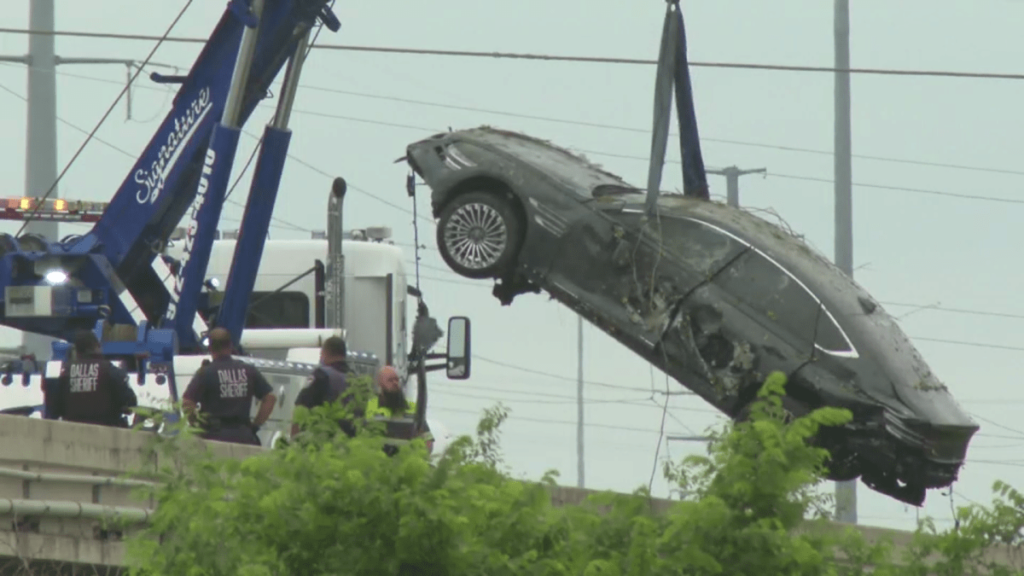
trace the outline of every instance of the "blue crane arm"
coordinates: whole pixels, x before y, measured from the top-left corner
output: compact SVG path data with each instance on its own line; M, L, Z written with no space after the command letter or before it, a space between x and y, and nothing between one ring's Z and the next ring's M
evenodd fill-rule
M253 24L240 18L237 0L225 12L207 44L181 85L171 110L138 161L129 172L105 213L93 230L96 242L102 244L102 251L133 295L165 293L151 265L155 254L153 247L162 245L184 216L188 216L196 196L215 124L223 113L245 24ZM273 0L266 3L247 84L242 93L239 126L243 125L260 101L266 97L271 84L295 49L303 34L324 10L327 0ZM151 303L139 302L149 319L157 318L166 310L168 301L164 298Z
M66 339L74 329L93 328L101 318L108 324L149 325L172 319L176 293L194 309L199 288L181 291L180 276L170 279L158 272L157 255L183 217L189 216L191 238L185 242L211 242L225 192L200 194L211 150L227 151L212 178L226 184L235 147L228 137L213 138L214 133L234 133L234 139L261 99L266 98L273 81L319 18L332 31L341 27L324 0L263 0L260 18L250 10L258 0L232 0L186 77L151 76L156 82L181 83L172 108L127 176L97 224L87 234L58 242L30 235L18 237L0 234L0 285L5 293L0 323L19 329ZM238 76L235 70L246 29L258 31L244 74ZM198 276L204 275L210 246L196 246L207 254L192 266ZM236 118L226 127L222 119L231 96ZM64 274L64 279L50 278L53 273ZM201 211L215 218L199 218Z

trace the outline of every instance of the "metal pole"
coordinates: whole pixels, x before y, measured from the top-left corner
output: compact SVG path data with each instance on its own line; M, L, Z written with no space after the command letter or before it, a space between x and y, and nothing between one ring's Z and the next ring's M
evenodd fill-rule
M346 181L339 177L334 180L328 206L328 261L326 269L327 282L325 299L326 313L326 327L336 329L344 329L344 272L343 233L343 202L347 187Z
M850 60L850 14L849 0L835 0L834 28L835 40L835 136L834 151L835 173L835 198L834 202L835 224L835 263L846 275L853 277L852 205L852 162ZM835 494L836 504L836 516L838 521L853 524L857 524L857 481L836 482Z
M727 181L727 204L734 207L739 207L739 176L738 171L735 166L728 170L726 175Z
M765 168L742 170L735 166L731 166L726 168L718 170L709 169L705 171L709 174L713 174L725 176L727 180L727 204L734 207L739 207L739 178L745 175L757 173L767 173Z
M582 489L585 485L584 478L584 412L583 393L584 389L583 372L583 320L582 316L578 316L578 367L577 400L578 419L577 426L577 463L578 475L577 486Z
M225 126L231 128L238 128L242 105L242 99L248 84L249 75L262 22L262 15L264 0L253 0L251 6L252 13L260 21L255 28L244 28L229 90L225 100L221 123Z
M55 17L54 0L32 0L30 7L30 29L43 33L29 35L28 81L28 110L26 142L26 197L43 197L56 180L58 172L57 157L56 67L54 25ZM34 354L39 361L50 357L53 338L24 331L22 342L26 354ZM58 223L34 220L26 225L24 233L41 235L51 241L58 240ZM57 198L59 193L55 189L50 197Z

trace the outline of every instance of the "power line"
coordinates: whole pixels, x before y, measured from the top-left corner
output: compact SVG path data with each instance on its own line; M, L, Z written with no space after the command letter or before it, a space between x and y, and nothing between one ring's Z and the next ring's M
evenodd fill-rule
M323 50L416 55L560 62L636 65L657 65L657 60L630 58L573 56L549 54L447 50L322 44L315 47ZM695 67L776 71L829 73L844 72L873 75L985 79L1024 80L1024 74L900 69L857 68L839 69L832 67L744 63L691 61L688 65ZM149 35L72 31L33 31L28 29L0 28L0 33L29 35L40 34L70 37L127 40L152 40L157 38ZM167 42L205 44L209 38L189 37L168 37Z
M591 428L599 428L642 433L654 435L662 435L661 431L653 429L611 425L596 423L585 423L584 426ZM577 422L564 420L524 417L510 414L508 419L551 425L577 426ZM983 460L968 459L963 462L966 464L999 465L1017 467L1024 467L1024 462L999 460ZM432 406L430 410L445 412L480 415L482 411L438 406Z
M412 210L408 209L390 201L386 200L359 187L347 180L348 188L375 200L390 207L410 215L414 214ZM304 166L312 171L329 178L333 178L333 175L317 167L288 152L287 157L299 164ZM419 219L423 220L431 224L436 224L433 219L423 215L418 215ZM259 141L260 137L242 129L242 132L251 138ZM299 111L293 108L293 114Z
M965 195L959 195L954 193L868 184L854 184L863 187L876 187L900 191L912 191L977 199L1019 203L1024 203L1024 200L1015 200ZM984 348L1017 351L1024 351L1024 347L930 338L917 336L916 340L928 341ZM973 315L1024 319L1024 314L937 307L930 307L931 310ZM404 213L412 215L412 211L369 192L350 183L350 188ZM326 177L331 177L329 173L289 153L289 158L311 170ZM136 155L130 153L114 144L94 136L93 139L130 158L136 159ZM297 231L309 232L311 229L298 225L275 216L273 220L284 226ZM455 280L433 278L433 280L474 286L487 287L480 284ZM775 174L780 177L830 182L832 180L797 176ZM89 133L75 124L58 117L58 121L82 133ZM0 88L23 101L27 98L0 84ZM911 304L883 302L882 304L917 308L921 306ZM386 123L400 127L434 131L429 129ZM433 219L421 215L420 218L435 225ZM340 118L366 122L366 119L340 117ZM246 135L258 141L259 137L245 131ZM228 203L238 206L243 204L229 199ZM313 114L334 117L340 116L314 112ZM647 160L638 156L633 156L637 160ZM85 77L89 79L100 80L95 78Z
M1013 204L1024 204L1024 199L1017 199L970 194L909 187L905 186L897 186L854 182L853 186L857 187L905 192L959 198L980 201ZM787 179L810 181L825 183L835 183L832 179L775 173L769 173L769 176Z
M36 215L46 199L56 190L57 186L113 111L143 69L151 60L159 48L165 41L192 4L194 0L188 0L162 36L153 37L156 43L140 66L130 78L125 86L82 143L60 173L47 191L41 198L15 235L20 235Z
M854 187L885 190L1008 204L1024 204L1024 200L911 187L855 182ZM292 113L352 122L435 133L444 129L420 126L295 108ZM642 129L575 121L571 121L506 112L424 102L387 96L375 96L381 99L446 107L536 119L610 129L644 132ZM975 171L1019 175L1024 175L1024 171L1020 171L943 163L862 155L854 155L860 158L882 161L928 166L944 167ZM733 140L725 140L702 137L703 140L800 152L833 155L827 151ZM581 149L580 153L647 162L648 158L642 156ZM770 172L765 175L780 178L833 184L833 179ZM58 73L67 76L109 83L118 83L111 80L69 73ZM370 195L379 201L408 214L413 212L376 196ZM292 155L288 156L294 160L326 176L331 176ZM319 87L305 86L309 88L345 94L361 94ZM680 160L668 159L665 163L680 164ZM422 220L434 223L432 219L420 215ZM367 194L364 190L354 187L357 192ZM164 91L156 87L145 87L154 90ZM247 131L248 136L259 139Z
M470 386L460 386L445 382L431 383L432 391L436 387L441 387L435 392L473 398L507 400L514 402L523 402L547 404L574 404L579 400L574 396L541 392L530 390L517 390L496 387L486 384L482 384L474 380ZM584 400L589 404L606 404L610 403L663 410L663 405L646 403L654 398L652 394L645 397L621 398L608 399L604 398ZM515 399L465 395L464 392L473 392L478 389L485 392L492 392L530 396L530 400ZM702 413L724 416L720 411L704 408L669 406L671 410ZM646 389L624 387L634 392L650 392ZM668 393L669 398L677 396L693 395L678 393ZM547 398L555 400L537 400L533 398ZM549 376L558 378L551 373Z
M447 109L476 112L501 116L588 127L649 135L649 129L602 123L551 117L469 106L457 105L407 98L308 85L304 85L303 89L365 98ZM1024 171L955 164L860 154L853 154L854 158L877 161L973 171L1018 175L1024 175ZM833 156L835 152L827 150L709 137L701 135L703 141L821 155Z
M610 425L595 423L584 423L586 427L645 433L658 434L659 430L622 426ZM508 419L515 420L557 425L569 425L576 426L578 422L561 420L538 418L523 417L510 414ZM431 410L478 415L481 413L473 410L432 406Z
M302 89L380 100L448 109L474 112L555 123L629 132L647 135L648 129L602 123L551 117L469 106L457 105L392 96L301 84ZM920 160L861 154L853 154L853 158L884 162L1012 175L1024 175L1024 171ZM701 135L703 141L792 152L831 156L835 153L829 150L729 139L716 138ZM121 82L96 77L71 73L57 72L58 75L106 83L119 84ZM597 152L605 156L644 160L647 159L634 156ZM149 86L139 86L138 88L175 93L171 89ZM343 117L343 119L354 121L362 121L358 118Z
M929 189L855 182L852 185L859 188L878 189L957 198L978 201L1013 204L1024 204L1024 199L1017 199L960 193ZM294 113L361 123L405 129L416 130L432 134L444 132L444 129L434 128L341 115L324 112L294 109ZM834 183L833 179L805 176L801 176L768 172L766 176L826 183ZM616 154L592 150L577 150L581 152L587 154L615 157L648 162L648 158L632 155ZM680 160L665 160L670 164L680 164Z
M94 135L92 139L131 159L137 159L137 155L129 152L122 148L108 141L102 139ZM349 183L349 188L373 198L385 204L411 214L412 212L376 196ZM303 227L275 216L271 219L282 226L296 231L311 232L310 228ZM313 166L290 154L290 158L319 174L330 177L328 173ZM90 134L84 129L58 116L57 120L63 124L83 134ZM1 90L23 101L27 101L26 97L5 86L0 85ZM243 207L242 203L225 197L225 202L236 206ZM258 141L262 139L246 131L242 132ZM250 162L258 150L258 143L250 157ZM242 175L234 182L237 186Z
M480 356L479 354L474 354L474 359L487 363L527 373L577 383L577 378L563 376L547 372L535 370L514 364L504 362ZM627 386L584 380L584 383L594 386L612 389L646 392L645 389ZM682 395L692 395L692 393Z
M938 312L1001 318L1024 320L1024 314L978 310L974 309L950 308L939 306L924 306L917 304L899 302L879 301L882 305L886 306L912 308ZM436 281L490 290L490 286L479 281L463 280L459 277L453 278L441 278L428 276L423 278ZM421 263L420 267L456 276L454 272L447 268ZM939 340L944 343L958 343L959 341ZM928 338L916 338L920 340L932 341ZM396 244L402 246L412 246L408 244ZM989 347L989 344L982 344L983 347ZM1016 350L1016 347L1008 347L1012 350ZM990 345L996 348L1000 345Z
M1024 347L985 343L981 343L968 341L936 338L911 336L912 339L916 340L965 346L975 347L989 349L993 349L1024 352Z

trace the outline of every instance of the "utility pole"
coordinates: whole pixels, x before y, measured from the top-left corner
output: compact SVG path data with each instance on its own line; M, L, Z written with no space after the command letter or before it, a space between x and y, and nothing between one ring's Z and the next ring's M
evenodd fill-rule
M713 174L725 176L727 180L727 204L734 207L739 207L739 178L745 175L757 173L767 174L765 168L742 170L733 165L719 170L709 169L705 171L709 174Z
M57 179L56 74L55 37L51 34L37 34L29 37L27 106L28 110L26 144L26 170L25 195L29 197L43 197ZM32 0L30 7L30 29L53 31L55 16L54 0ZM50 357L52 338L28 332L23 332L24 354L33 355L41 361ZM37 234L52 240L58 240L58 223L33 221L24 228L26 234ZM51 195L57 198L57 189Z
M835 221L835 264L852 279L853 269L852 209L852 150L850 66L850 0L835 0L834 19L835 53L835 128L834 139L835 193L834 207ZM838 522L857 524L857 480L837 482L835 487L836 515Z
M582 316L578 316L578 366L577 407L578 411L577 434L577 463L578 477L577 484L578 488L584 488L584 413L583 391L584 389L583 370L583 320Z
M0 62L13 62L25 64L28 69L25 197L39 198L44 197L57 180L57 159L56 66L60 64L119 64L127 66L131 78L131 68L137 65L136 61L127 59L85 58L61 58L55 54L55 13L54 0L30 0L30 20L29 51L28 55L10 56L0 55ZM33 355L40 361L50 358L52 338L28 332L22 332L22 354ZM40 235L52 241L58 240L58 223L35 220L25 225L25 233ZM57 198L58 194L55 188L48 198ZM130 118L130 92L128 102Z

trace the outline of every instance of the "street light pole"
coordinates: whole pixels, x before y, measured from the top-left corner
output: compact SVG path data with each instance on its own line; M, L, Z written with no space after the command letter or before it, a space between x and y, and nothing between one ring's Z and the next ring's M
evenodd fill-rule
M835 0L834 23L835 47L835 136L834 151L835 189L834 211L835 219L835 264L846 274L852 278L853 274L852 201L852 147L850 67L850 0ZM838 522L857 524L857 480L835 483L836 515Z
M56 100L56 66L63 64L121 64L130 68L138 65L136 60L99 58L61 58L55 54L55 0L31 0L29 22L31 31L40 33L29 34L29 51L28 55L10 56L0 55L0 62L12 62L27 65L27 98L26 167L25 196L35 198L44 197L57 180L57 152L58 146ZM52 338L29 332L22 332L22 354L34 355L39 362L50 357ZM33 220L25 225L25 234L36 234L52 241L59 240L59 231L57 222ZM129 118L131 107L129 91L127 103ZM58 192L55 188L49 198L58 198ZM161 64L149 63L154 66L173 67Z

